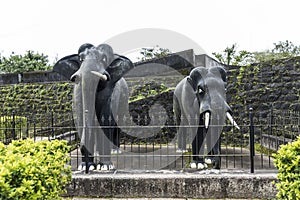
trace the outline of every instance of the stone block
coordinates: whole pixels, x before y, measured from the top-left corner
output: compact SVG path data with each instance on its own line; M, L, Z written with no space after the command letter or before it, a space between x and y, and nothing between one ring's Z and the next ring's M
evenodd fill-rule
M262 198L274 198L277 192L273 181L276 181L276 174L250 174L243 172L227 172L217 170L217 175L207 170L207 172L203 171L189 172L191 173L168 171L170 172L162 172L158 171L152 172L140 172L136 173L132 172L124 172L106 173L98 172L98 174L88 175L83 175L73 174L73 181L67 188L67 196L95 197L126 198L135 198L139 197L148 198L208 198L212 199L227 198Z

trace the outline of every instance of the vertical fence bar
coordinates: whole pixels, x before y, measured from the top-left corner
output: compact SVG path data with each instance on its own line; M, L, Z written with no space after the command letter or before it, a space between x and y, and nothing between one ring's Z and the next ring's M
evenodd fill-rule
M29 138L30 137L29 134L29 122L30 124L29 120L30 120L28 116L24 117L26 118L26 136L24 137Z
M36 141L36 114L34 114L33 117L33 133L34 141Z
M55 137L54 130L54 116L53 109L52 107L50 113L51 111L51 133L53 139Z
M274 120L274 114L273 116L274 110L272 105L271 109L271 113L270 124L270 135L273 136L274 136L273 132L272 128L273 130ZM271 157L270 153L269 154L268 157L269 168L271 165ZM270 145L270 141L269 144L269 152L270 152L270 148L271 150ZM277 138L276 140L276 145L277 147L278 146L277 143ZM277 150L279 149L276 147Z
M89 172L88 160L89 160L88 148L84 147L85 149L84 158L85 156L85 163L86 167L85 172L87 175ZM84 127L83 127L85 134L85 141L87 141L87 137L86 139L87 135L88 127L86 126L87 124L87 120L88 110L85 110L84 117ZM85 146L88 144L84 144Z
M254 173L254 158L255 154L254 139L254 132L253 115L253 108L250 108L249 111L250 127L249 126L250 130L250 157L251 167L250 172L253 173Z
M15 124L16 126L15 119L15 111L13 111L12 114L12 140L15 140L16 136L15 131Z

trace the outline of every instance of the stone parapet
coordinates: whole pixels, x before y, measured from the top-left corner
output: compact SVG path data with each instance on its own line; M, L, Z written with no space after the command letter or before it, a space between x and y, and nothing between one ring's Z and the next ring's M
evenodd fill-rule
M146 172L133 171L127 172L123 171L107 172L93 172L92 174L74 173L72 182L67 188L67 196L72 197L96 197L131 198L135 197L154 198L208 198L212 199L223 198L247 198L270 199L275 197L277 192L275 184L277 175L275 171L257 171L254 175L244 171L234 170L236 171L224 170L215 170L195 171L187 170L185 171L168 171Z

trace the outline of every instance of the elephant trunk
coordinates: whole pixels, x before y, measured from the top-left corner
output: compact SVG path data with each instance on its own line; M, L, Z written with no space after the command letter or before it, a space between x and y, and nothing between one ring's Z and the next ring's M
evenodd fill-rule
M75 120L77 124L79 135L81 141L81 145L85 146L85 147L92 156L95 152L95 140L97 140L97 132L101 131L99 124L96 117L95 108L96 93L99 80L106 81L110 78L105 72L97 72L101 70L94 69L96 70L91 69L92 65L88 62L84 62L78 71L71 76L71 81L75 83L74 88L74 93L73 104L74 110L76 115Z

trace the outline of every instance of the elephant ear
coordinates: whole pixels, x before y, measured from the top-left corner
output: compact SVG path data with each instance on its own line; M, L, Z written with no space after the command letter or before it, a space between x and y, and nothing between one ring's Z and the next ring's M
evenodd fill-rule
M69 80L74 73L79 69L81 64L80 59L78 55L79 54L74 54L64 57L58 61L56 63L53 68L53 72L54 71L58 73Z
M196 86L195 82L191 76L187 76L187 80L189 84L190 84L194 91L196 91Z
M215 75L220 76L223 81L226 82L227 76L226 70L222 67L220 66L216 67L209 68L209 71Z
M106 70L110 76L110 80L114 82L116 82L120 79L130 70L134 67L133 63L126 57L115 54L115 58L112 62L106 69Z
M196 92L198 88L198 84L199 85L201 81L203 86L203 76L204 78L207 73L207 70L203 67L197 67L192 70L187 78L188 83L192 86L193 90Z

